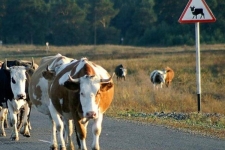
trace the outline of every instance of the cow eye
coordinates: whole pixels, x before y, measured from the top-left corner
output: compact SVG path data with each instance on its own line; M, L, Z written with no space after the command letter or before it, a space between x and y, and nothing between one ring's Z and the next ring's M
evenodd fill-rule
M12 76L12 83L15 84L16 82Z

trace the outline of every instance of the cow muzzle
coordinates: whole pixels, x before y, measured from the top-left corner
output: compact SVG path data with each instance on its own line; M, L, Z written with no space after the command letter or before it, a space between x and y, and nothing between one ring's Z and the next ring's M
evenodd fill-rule
M85 116L81 121L82 124L84 124L90 120L91 119L96 119L97 117L97 113L93 111L88 111L90 112L87 112Z
M16 100L22 99L26 99L26 95L24 94L18 94L16 98Z
M86 117L89 118L93 119L96 118L97 114L97 113L93 111L90 111L86 113Z

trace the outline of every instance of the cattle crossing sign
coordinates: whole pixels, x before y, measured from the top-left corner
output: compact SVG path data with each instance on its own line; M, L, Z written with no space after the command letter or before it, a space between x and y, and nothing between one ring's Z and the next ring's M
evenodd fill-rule
M215 22L216 20L216 19L212 13L210 9L206 3L205 0L190 0L184 10L179 20L180 23L190 23L203 22L201 23L208 22Z
M198 112L202 111L201 110L201 80L200 61L200 38L199 23L211 22L215 22L216 20L214 16L205 1L206 0L189 0L189 1L182 14L179 20L180 23L195 23L195 33L196 51L196 67L197 85L197 94L198 108Z

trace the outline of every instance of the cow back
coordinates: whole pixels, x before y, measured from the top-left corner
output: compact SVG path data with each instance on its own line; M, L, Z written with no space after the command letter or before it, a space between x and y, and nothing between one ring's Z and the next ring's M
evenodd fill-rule
M68 61L72 61L73 59L65 57L60 54L56 54L58 55L52 56L43 57L42 60L41 60L38 68L34 73L31 78L29 89L30 98L33 104L37 105L35 106L42 105L43 105L44 102L46 105L47 106L49 102L48 92L48 88L49 84L47 80L43 77L42 72L46 70L47 67L55 62L58 62L54 64L56 65L49 69L52 69L56 67L59 67L64 63L56 60L69 59Z
M121 64L119 65L115 68L115 74L120 77L122 76L123 72L120 68L123 68L123 65Z
M166 79L165 77L166 86L170 86L172 81L174 77L174 71L169 67L167 67L165 68L166 72Z

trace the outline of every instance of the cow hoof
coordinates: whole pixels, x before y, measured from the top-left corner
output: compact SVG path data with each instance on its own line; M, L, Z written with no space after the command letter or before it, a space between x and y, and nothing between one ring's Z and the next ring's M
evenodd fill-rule
M7 135L4 133L2 133L1 132L0 137L5 137Z
M14 141L19 141L19 137L11 137L11 140Z
M57 146L53 145L51 147L50 145L50 150L57 150Z
M30 137L30 133L24 133L23 136L26 137Z
M60 144L60 150L66 150L66 147L62 147Z
M75 149L73 145L69 145L68 147L67 145L67 150L75 150Z

